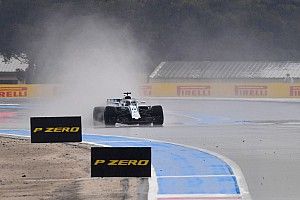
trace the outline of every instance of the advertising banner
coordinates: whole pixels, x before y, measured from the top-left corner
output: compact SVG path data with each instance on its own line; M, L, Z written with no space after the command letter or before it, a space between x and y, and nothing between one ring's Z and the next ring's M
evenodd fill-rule
M181 85L177 86L177 96L183 96L187 97L188 96L192 97L203 96L210 96L211 92L211 87L208 85L196 85L186 86Z
M290 86L290 92L289 90L290 97L300 97L300 85L298 86Z
M151 147L91 147L91 176L94 177L151 177Z
M268 95L268 87L264 85L236 85L235 88L235 96L240 97L267 97Z
M1 97L4 98L10 98L27 97L28 95L28 88L25 86L0 86L0 99Z
M232 98L300 98L300 84L282 83L246 83L224 82L216 82L182 83L173 83L166 82L162 83L154 83L148 84L148 88L151 84L151 95L149 96L156 97L209 97Z
M300 83L282 83L278 82L271 83L255 82L251 83L235 82L195 82L191 83L185 82L178 82L174 83L170 82L165 82L161 83L150 83L139 86L139 95L145 97L210 97L233 98L300 98ZM64 90L62 85L32 84L0 84L0 98L49 98L53 97L58 98L65 95Z
M81 117L79 116L70 116L66 117L32 117L30 118L31 128L31 143L49 143L70 142L81 142L82 140L82 134Z

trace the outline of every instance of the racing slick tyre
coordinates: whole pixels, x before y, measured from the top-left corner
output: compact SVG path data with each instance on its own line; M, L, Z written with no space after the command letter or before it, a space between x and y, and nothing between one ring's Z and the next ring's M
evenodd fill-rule
M109 106L107 106L104 111L104 121L106 126L114 126L116 124L117 120L117 116L116 112L115 107Z
M96 122L103 122L104 118L104 109L106 108L102 107L95 107L93 111L93 121Z
M164 118L162 106L152 106L152 113L153 121L153 125L162 125L164 121Z

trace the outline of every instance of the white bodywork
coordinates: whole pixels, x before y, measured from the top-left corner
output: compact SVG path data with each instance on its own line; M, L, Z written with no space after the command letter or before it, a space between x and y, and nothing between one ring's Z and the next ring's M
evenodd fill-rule
M140 119L141 117L139 111L139 103L144 104L146 103L144 102L140 102L137 100L132 98L128 99L122 98L124 99L108 99L108 104L113 104L117 106L123 107L123 108L125 107L129 109L131 116L134 119Z
M129 110L131 114L131 117L134 119L140 119L141 117L139 113L138 104L137 100L133 99L122 99L120 102L120 106L123 107L127 107Z
M134 119L140 119L141 117L139 113L138 108L139 107L131 105L130 104L129 109L131 113L131 117Z

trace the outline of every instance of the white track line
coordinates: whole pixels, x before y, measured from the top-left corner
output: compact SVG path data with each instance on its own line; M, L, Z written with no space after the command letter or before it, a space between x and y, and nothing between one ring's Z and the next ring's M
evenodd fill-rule
M148 183L149 187L148 192L148 200L157 200L158 190L158 185L157 178L154 166L152 164L151 166L151 176L152 177L148 178Z

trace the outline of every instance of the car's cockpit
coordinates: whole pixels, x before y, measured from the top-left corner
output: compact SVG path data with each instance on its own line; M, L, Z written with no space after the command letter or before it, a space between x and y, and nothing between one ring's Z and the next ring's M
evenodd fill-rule
M121 101L121 105L126 106L131 106L129 105L136 106L137 106L137 101L132 99L123 99L125 100Z

